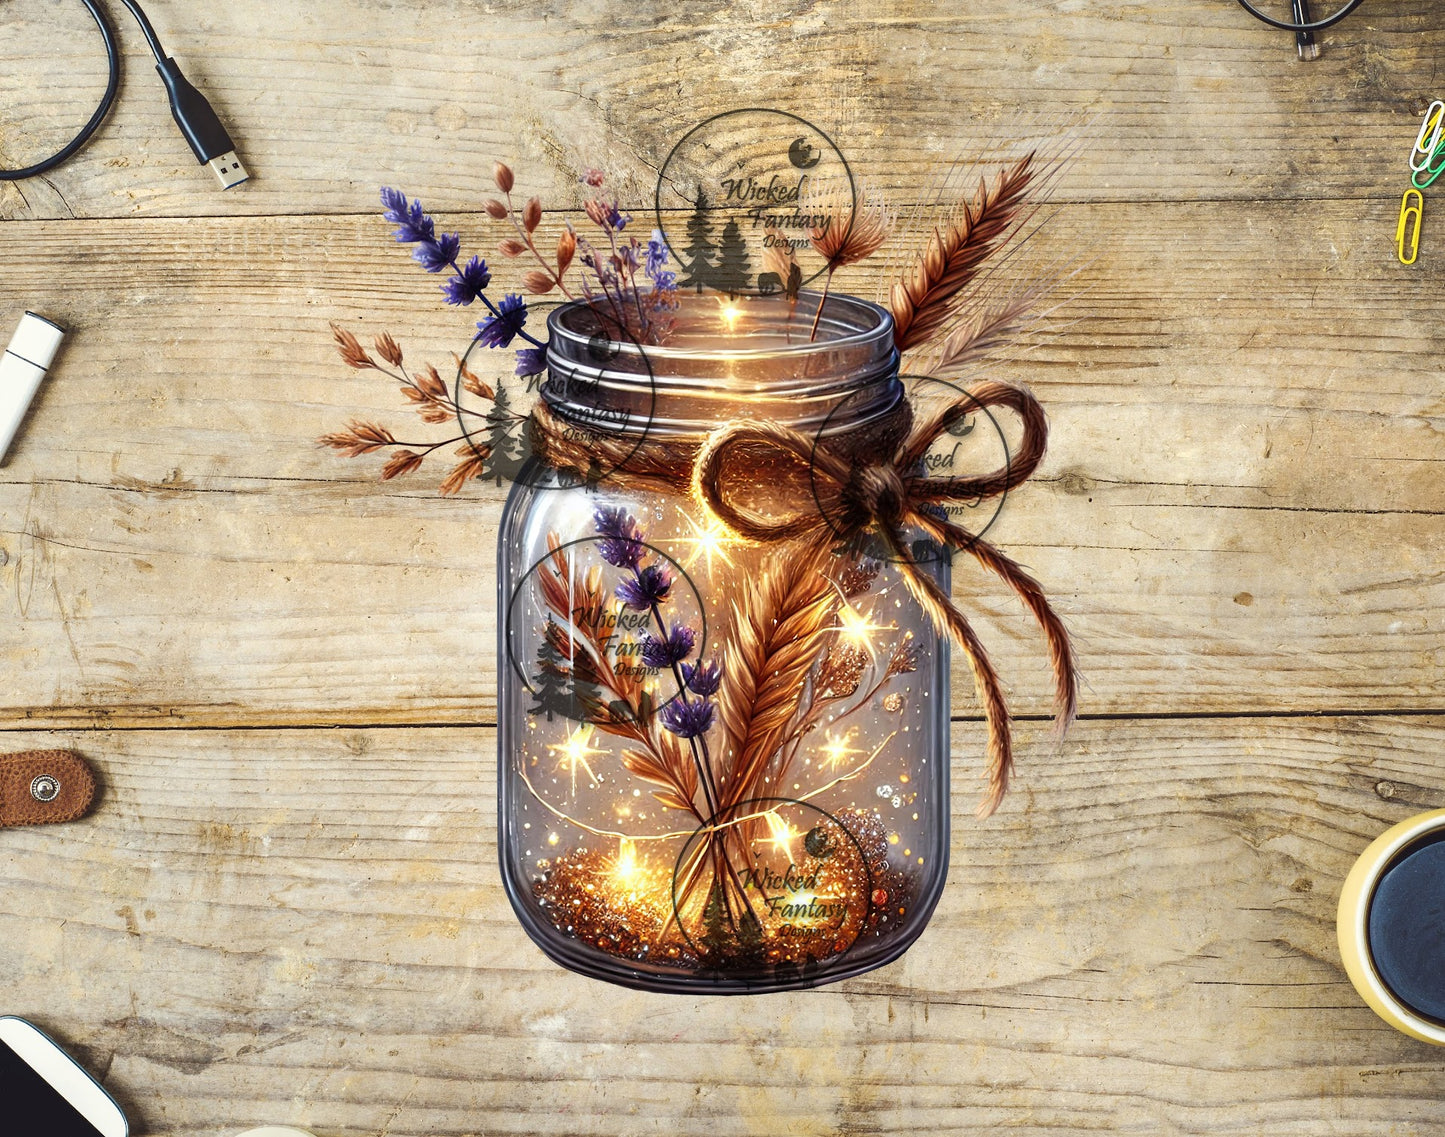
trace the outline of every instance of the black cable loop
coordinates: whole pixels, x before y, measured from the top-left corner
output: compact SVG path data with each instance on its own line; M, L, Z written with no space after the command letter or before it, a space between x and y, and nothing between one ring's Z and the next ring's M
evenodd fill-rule
M1322 20L1300 23L1282 21L1265 15L1259 11L1247 0L1238 0L1242 7L1257 19L1280 30L1299 32L1313 32L1329 28L1349 15L1358 7L1362 0L1349 0L1341 10Z
M108 69L107 85L98 105L89 120L73 138L58 152L28 167L12 170L0 169L0 180L14 181L33 177L51 170L71 157L89 141L109 112L117 94L120 75L120 63L114 30L98 0L81 0L97 24L106 50ZM137 21L150 49L158 62L165 60L164 50L150 22L136 0L120 0Z

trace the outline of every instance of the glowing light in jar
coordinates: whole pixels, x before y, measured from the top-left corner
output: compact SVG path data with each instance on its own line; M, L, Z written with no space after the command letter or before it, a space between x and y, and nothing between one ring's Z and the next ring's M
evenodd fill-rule
M838 612L838 629L846 639L872 656L876 654L872 640L875 632L893 630L893 626L889 626L873 623L871 619L873 614L871 610L866 614L860 613L850 605L843 603Z
M613 862L611 871L614 881L623 888L633 887L644 868L639 861L633 842L626 838L621 838L619 842L619 851Z
M831 731L827 732L826 740L820 747L823 757L824 768L831 770L848 765L850 755L868 753L865 749L851 748L848 744L857 732L849 730L842 738L834 738Z
M567 770L570 775L571 793L575 798L576 792L577 771L579 767L585 771L588 779L594 787L600 784L588 761L588 757L606 754L607 750L594 748L590 746L594 728L589 725L580 727L570 732L565 742L547 745L547 749L559 755L558 768Z
M763 815L770 832L770 836L764 840L773 846L774 850L780 852L788 859L792 860L791 844L800 834L784 819L774 810L770 810Z
M719 299L719 315L722 322L724 332L731 335L736 329L737 322L743 314L742 308L730 301Z
M683 568L692 569L700 559L705 561L707 574L712 575L714 557L718 558L730 567L734 567L734 562L728 554L728 548L735 548L741 543L721 521L714 517L709 517L706 525L700 525L684 513L682 518L692 530L693 536L674 538L678 544L690 546L690 552L683 557Z

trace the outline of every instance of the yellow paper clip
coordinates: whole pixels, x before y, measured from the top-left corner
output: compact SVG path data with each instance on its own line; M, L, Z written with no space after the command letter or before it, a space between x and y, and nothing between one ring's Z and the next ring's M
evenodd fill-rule
M1412 188L1404 192L1396 235L1397 251L1400 262L1406 265L1411 265L1415 263L1418 253L1423 213L1423 196L1419 190ZM1412 213L1414 220L1407 256L1406 238Z
M1427 110L1410 159L1410 167L1415 173L1424 170L1439 147L1445 127L1445 101L1437 100L1432 102Z

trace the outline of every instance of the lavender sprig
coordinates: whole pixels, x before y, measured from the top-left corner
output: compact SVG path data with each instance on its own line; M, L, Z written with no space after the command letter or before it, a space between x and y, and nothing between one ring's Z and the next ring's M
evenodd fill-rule
M664 639L646 635L642 640L641 657L647 666L661 669L670 668L686 659L691 653L695 645L696 634L691 628L675 623Z
M382 186L380 193L385 219L397 226L393 234L398 242L416 244L412 256L427 272L436 273L449 266L454 275L441 285L447 303L464 307L479 299L490 311L490 317L478 323L479 337L486 346L506 347L518 336L544 352L546 345L523 330L527 313L525 301L519 295L509 294L498 307L484 292L492 280L486 262L473 255L465 267L459 266L460 236L455 233L437 235L434 221L424 210L419 199L410 199L402 190Z
M720 686L722 675L722 668L720 663L715 660L707 663L700 661L694 664L682 663L682 671L687 687L696 694L703 696L710 696L716 693Z
M675 701L664 707L659 716L664 726L674 734L686 739L694 739L704 734L713 725L715 706L711 701L705 699L694 702Z
M623 507L603 507L594 512L594 526L598 535L600 556L608 563L631 571L631 577L618 583L615 595L630 609L649 612L660 634L643 636L640 653L644 665L672 672L677 684L677 694L658 715L664 728L690 742L710 809L717 810L716 788L712 785L705 734L713 722L715 707L709 698L719 687L722 669L717 662L688 664L687 660L695 648L697 632L678 622L667 628L660 607L670 596L675 581L671 570L660 564L642 564L646 549L641 524Z
M600 554L606 562L616 567L637 570L645 550L641 526L623 507L601 507L594 512L594 524L598 534L602 539L599 543Z
M616 595L628 607L638 611L648 611L668 598L673 582L672 575L665 567L653 564L638 570L634 580L623 580L616 588Z

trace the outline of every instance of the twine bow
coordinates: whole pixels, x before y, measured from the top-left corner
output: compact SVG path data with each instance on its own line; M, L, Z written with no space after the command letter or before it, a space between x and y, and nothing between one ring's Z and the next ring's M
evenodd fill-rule
M533 410L532 451L545 462L562 469L585 470L590 463L604 458L610 481L641 487L661 484L681 493L691 489L731 529L754 542L798 541L814 545L843 544L873 530L900 568L905 584L941 634L951 634L968 659L988 727L988 789L976 812L985 817L997 808L1007 789L1013 762L1009 716L999 677L971 624L908 546L906 530L919 529L948 551L965 551L1011 586L1041 626L1048 642L1055 679L1056 718L1061 730L1075 717L1078 681L1067 631L1048 603L1040 584L1021 566L991 544L946 517L947 503L974 503L999 496L1027 480L1043 459L1048 425L1041 406L1026 390L990 381L976 387L908 430L902 442L880 442L882 453L858 454L843 435L833 446L776 422L743 420L718 429L697 449L648 441L630 444L597 434L581 438L541 400ZM990 406L1013 410L1023 422L1023 438L1016 454L999 470L973 477L932 477L923 470L923 458L941 435L967 416ZM781 516L763 513L745 503L758 497L759 470L775 471L792 463L806 469L811 493Z
M983 817L995 811L1007 789L1013 762L1009 716L998 675L972 625L910 548L904 533L910 528L921 530L949 551L966 551L1010 585L1042 627L1048 641L1055 678L1057 717L1061 730L1074 718L1078 681L1068 635L1037 582L1024 568L986 541L946 517L946 503L973 503L999 496L1028 479L1044 456L1048 428L1041 405L1028 392L1005 383L983 383L913 427L893 451L859 461L787 426L765 421L737 421L712 433L700 449L694 465L693 489L723 522L744 537L762 543L791 540L845 543L872 530L898 564L906 585L941 634L951 634L967 656L989 730L988 790L977 811ZM990 406L1014 410L1024 425L1019 451L1000 470L974 477L931 477L923 469L923 458L941 435L969 414ZM778 458L807 466L814 502L783 516L763 515L745 502L757 495L749 470L761 461L777 465Z

